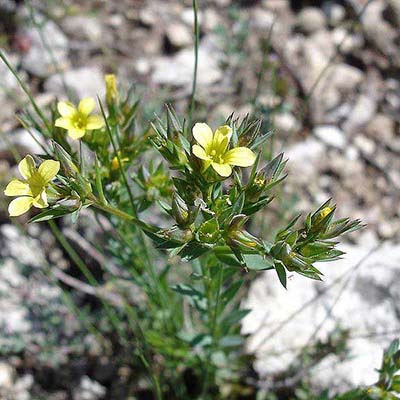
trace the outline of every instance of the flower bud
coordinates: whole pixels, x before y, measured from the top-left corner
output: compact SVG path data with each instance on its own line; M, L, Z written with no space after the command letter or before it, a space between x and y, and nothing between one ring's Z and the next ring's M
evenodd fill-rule
M117 87L116 78L114 74L108 74L106 75L105 75L106 95L106 99L107 105L111 105L113 104L117 101L118 97L118 91Z
M173 195L172 206L172 213L179 227L183 226L181 227L187 226L190 222L190 214L188 208L186 204L183 200L178 194L174 193Z
M53 142L53 147L58 159L60 162L62 171L63 171L65 175L71 177L75 177L78 173L79 175L79 170L78 168L72 160L71 156L66 152L62 146L55 142Z

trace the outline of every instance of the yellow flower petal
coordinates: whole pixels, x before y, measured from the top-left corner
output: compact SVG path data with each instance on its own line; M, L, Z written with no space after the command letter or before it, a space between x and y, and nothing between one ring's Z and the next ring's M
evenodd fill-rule
M15 179L11 181L10 182L5 189L4 194L7 196L19 196L32 195L32 193L28 183L17 179Z
M256 157L253 151L246 147L237 147L228 151L224 156L224 161L231 165L243 167L248 167L254 164Z
M29 179L30 177L36 173L35 163L33 157L29 155L27 155L24 159L19 162L18 168L20 173L25 179Z
M232 128L227 125L222 126L218 127L214 134L212 148L218 153L223 153L225 152L227 148L232 135Z
M207 151L209 147L211 147L213 140L213 134L211 128L205 123L196 123L193 128L192 132L194 138L198 143L201 146Z
M55 126L58 127L68 130L74 127L73 126L73 125L70 118L63 117L59 117L55 122Z
M88 115L92 112L96 104L94 99L92 98L85 98L81 100L78 107L79 112L87 116Z
M84 129L69 129L68 131L68 135L73 139L78 139L84 136L86 132L86 130Z
M229 164L221 164L213 162L212 161L211 165L216 172L221 176L223 177L227 177L231 175L232 171L232 169Z
M192 146L192 151L195 156L203 160L208 160L210 159L207 155L204 149L198 145L196 145L196 144Z
M77 111L75 106L70 102L59 102L57 105L58 112L59 112L62 117L69 118L73 116L76 112Z
M33 198L31 197L27 197L23 196L25 197L19 197L13 200L9 205L8 209L9 215L13 217L15 216L19 216L23 214L28 211L31 207L33 202Z
M105 124L104 120L103 119L100 115L92 115L87 118L86 129L89 130L99 129L103 127Z
M60 168L60 164L58 161L52 160L46 160L42 162L38 169L39 176L40 175L44 182L44 184L46 184L52 180L57 174Z
M47 195L44 189L37 197L33 198L33 202L32 203L34 207L39 208L48 208Z

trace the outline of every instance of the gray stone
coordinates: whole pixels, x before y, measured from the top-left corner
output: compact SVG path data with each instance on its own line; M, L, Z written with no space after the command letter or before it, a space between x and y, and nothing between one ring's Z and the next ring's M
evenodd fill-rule
M71 37L78 40L86 40L97 43L101 41L104 33L102 27L102 22L98 18L90 16L82 15L76 15L72 16L67 16L62 19L62 26L65 32Z
M344 149L346 142L346 138L344 132L339 128L335 126L331 125L321 125L314 128L313 133L317 138L327 145L334 147L338 149Z
M252 310L242 323L242 333L250 335L247 344L248 351L255 354L256 360L254 365L258 373L265 379L285 370L304 346L319 340L326 340L329 335L337 326L350 330L349 346L351 355L344 360L333 354L310 369L310 380L316 386L332 390L371 384L377 380L377 373L374 368L379 368L383 349L387 347L391 340L397 337L400 327L397 305L400 299L400 283L397 278L400 272L400 246L389 242L376 249L374 244L368 239L365 245L360 247L347 245L341 248L348 253L343 259L332 263L318 265L324 274L324 282L314 282L296 274L289 278L287 291L282 288L273 272L265 272L251 284L249 295L243 306Z
M30 38L30 47L27 53L22 56L22 65L24 69L32 74L41 78L45 78L58 71L65 69L68 65L68 39L59 27L53 21L45 20L43 16L39 15L34 15L38 23L43 24L41 30L33 26L29 26L24 29L24 33Z
M60 98L64 98L68 97L63 82L64 81L72 96L78 99L86 97L91 97L95 98L98 96L102 97L105 93L104 78L100 68L95 66L89 66L76 69L72 69L62 74L56 74L46 80L45 85L45 90L55 95Z
M297 20L297 24L300 30L305 33L308 34L324 29L326 25L326 17L324 13L318 8L314 7L309 7L302 9L298 15Z

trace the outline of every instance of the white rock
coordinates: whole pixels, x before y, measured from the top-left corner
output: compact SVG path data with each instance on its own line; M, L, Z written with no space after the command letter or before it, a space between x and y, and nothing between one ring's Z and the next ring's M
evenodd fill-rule
M372 156L376 150L376 146L374 141L369 138L364 136L365 135L358 134L354 139L354 143L359 150L360 150L362 154L367 154L365 155Z
M80 385L74 391L73 396L73 400L97 400L103 398L106 392L106 389L96 381L92 380L87 376L84 376L81 380Z
M249 352L256 353L255 369L263 378L285 370L303 347L311 341L326 340L330 332L337 326L350 330L349 346L351 351L350 359L343 361L333 354L311 370L310 375L314 386L343 389L348 386L368 385L374 383L378 376L374 368L380 367L382 352L398 334L400 323L396 308L400 298L400 282L397 278L400 272L400 245L387 242L375 251L369 242L361 247L347 245L342 248L347 254L344 259L333 263L318 265L325 275L323 283L306 279L296 274L289 279L287 291L282 288L278 280L271 271L262 274L251 286L248 298L243 306L253 310L244 320L242 326L242 334L250 334L247 346Z
M0 362L0 388L3 389L11 389L13 385L14 376L15 372L12 366L4 362Z
M344 132L339 128L335 126L331 125L321 125L314 128L313 133L315 136L327 145L340 149L344 148L346 144L346 140Z
M263 9L255 9L251 19L250 20L251 27L262 31L267 32L270 30L273 25L276 18L275 14L272 11Z
M174 47L179 48L187 46L193 43L192 35L187 26L184 24L175 23L177 24L168 24L166 28L166 33L167 37L170 42Z
M324 145L314 138L307 138L306 140L298 143L289 148L285 153L285 156L289 159L288 164L288 168L296 173L296 175L302 178L307 179L307 177L315 175L316 166L319 162L326 152Z
M36 76L43 78L47 77L58 70L64 70L68 65L68 39L58 26L53 21L45 20L41 15L35 15L34 18L43 25L40 33L37 28L31 26L24 29L26 35L29 36L31 44L28 52L22 58L22 65L25 70Z
M283 113L275 114L274 117L274 121L273 121L275 129L279 132L280 131L284 133L291 133L296 131L301 128L299 123L293 114L288 112L289 113Z
M336 26L342 22L346 16L346 11L344 7L343 6L332 1L328 1L323 3L323 8L326 13L327 14L330 25L335 26Z
M155 61L154 70L152 77L153 81L158 84L169 85L175 87L185 87L190 90L193 78L194 56L194 49L183 49L175 55L171 57L162 57ZM222 73L219 67L220 54L214 45L210 40L203 40L199 47L198 74L198 86L209 86L222 78Z
M336 27L332 32L333 40L336 46L340 47L340 52L344 54L350 54L354 52L358 51L362 49L364 45L364 40L360 33L349 33L345 28L341 27Z
M343 125L343 129L346 131L352 131L356 130L361 127L365 126L372 119L375 114L377 107L377 100L372 96L368 94L360 94L350 113L348 118Z
M60 98L66 98L68 97L64 87L63 81L64 81L71 94L78 99L85 97L92 97L96 99L97 95L101 97L105 94L104 78L100 68L95 66L83 67L82 68L69 70L62 74L56 74L47 79L44 86L45 90L55 95Z
M297 24L300 30L305 33L309 34L325 28L326 24L326 17L324 13L318 8L314 7L309 7L302 9L298 15L297 20Z

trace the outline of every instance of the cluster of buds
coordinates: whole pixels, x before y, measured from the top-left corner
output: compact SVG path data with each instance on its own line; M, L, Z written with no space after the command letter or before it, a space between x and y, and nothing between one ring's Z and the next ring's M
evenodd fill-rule
M293 221L276 235L275 242L270 251L271 256L282 266L289 271L294 271L310 278L320 280L322 273L312 265L316 262L333 261L338 259L345 253L335 248L338 242L330 240L344 233L348 233L360 228L360 221L356 220L352 221L348 218L341 219L333 221L336 205L330 205L330 199L318 208L318 210L306 217L303 228L297 229L293 228L300 217L296 217Z

